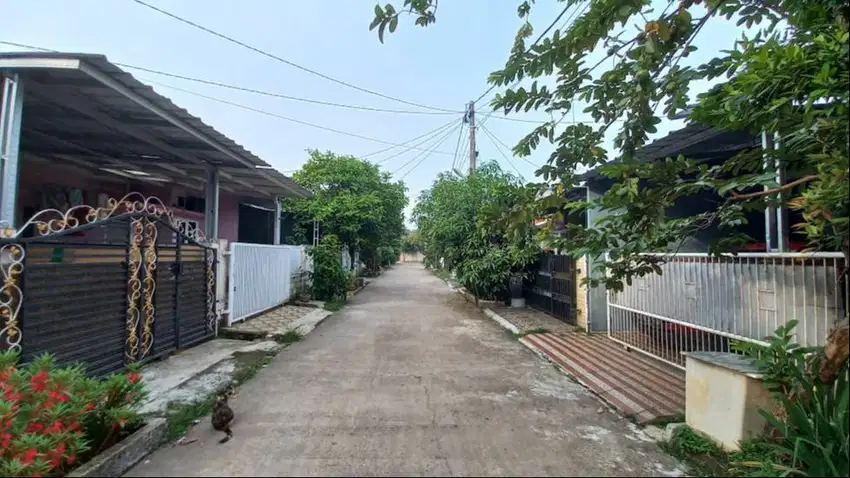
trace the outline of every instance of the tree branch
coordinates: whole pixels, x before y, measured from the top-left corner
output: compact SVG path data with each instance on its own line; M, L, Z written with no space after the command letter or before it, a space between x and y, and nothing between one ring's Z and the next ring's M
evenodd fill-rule
M731 197L727 200L734 201L742 200L771 195L794 187L818 179L818 175L808 175L781 186L767 190L744 194L740 194L730 191Z

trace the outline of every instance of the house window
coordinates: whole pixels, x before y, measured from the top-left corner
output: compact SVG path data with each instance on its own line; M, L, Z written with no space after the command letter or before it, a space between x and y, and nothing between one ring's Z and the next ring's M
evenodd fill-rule
M199 224L197 220L180 218L174 218L174 223L178 231L185 236L195 238L197 237L196 233L200 230ZM172 242L175 243L177 242L176 234L173 234Z

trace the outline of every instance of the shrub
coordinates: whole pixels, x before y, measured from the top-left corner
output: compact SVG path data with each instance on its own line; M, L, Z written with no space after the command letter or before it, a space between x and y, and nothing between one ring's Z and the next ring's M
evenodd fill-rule
M379 248L380 260L380 264L383 268L394 264L398 261L399 255L393 247L388 246L384 246Z
M804 474L811 476L847 476L850 471L850 388L848 384L848 363L844 363L835 383L825 385L818 376L819 367L817 349L803 349L793 342L793 331L797 321L789 321L787 325L777 328L775 336L766 338L770 344L767 348L754 345L738 346L745 355L755 359L757 367L764 373L766 385L779 405L775 410L759 410L775 431L776 448L791 459L783 468L786 472Z
M142 422L137 410L145 396L140 374L136 370L103 378L91 378L86 376L84 368L78 365L57 368L53 357L45 354L22 366L18 365L19 358L17 352L0 352L0 460L0 475L5 476L34 476L61 475L120 440L128 432Z
M348 282L348 273L343 268L341 262L340 244L334 235L326 235L318 246L311 248L310 253L313 259L312 288L314 299L328 301L346 297L346 286Z

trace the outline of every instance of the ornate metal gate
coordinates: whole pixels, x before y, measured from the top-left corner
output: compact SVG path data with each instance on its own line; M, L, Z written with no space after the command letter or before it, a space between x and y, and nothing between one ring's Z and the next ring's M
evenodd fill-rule
M538 260L536 269L530 285L526 290L526 298L528 305L551 315L570 324L576 325L576 278L574 262L570 256L551 254L541 254Z
M174 224L171 213L159 200L133 193L119 200L110 199L106 207L75 206L67 211L45 210L38 213L20 229L3 228L0 233L0 348L19 351L24 361L46 352L53 354L60 363L82 362L91 374L101 374L123 369L127 364L151 360L214 337L217 325L215 306L215 250L201 238L184 234Z

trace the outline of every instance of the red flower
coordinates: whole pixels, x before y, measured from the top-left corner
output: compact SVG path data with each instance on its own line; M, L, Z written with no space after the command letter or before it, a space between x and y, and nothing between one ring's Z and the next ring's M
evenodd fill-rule
M38 451L34 448L28 448L24 453L22 458L22 462L26 464L32 463L38 454Z
M131 372L126 375L130 384L134 384L137 382L141 379L141 375L135 372Z
M42 424L37 422L33 422L28 425L27 429L26 429L28 433L35 433L39 432L45 428L44 424Z
M30 381L31 387L34 391L39 392L43 391L47 386L47 382L49 378L47 372L43 370L31 377Z
M51 433L56 433L61 432L63 428L63 424L61 420L57 419L51 425L46 432Z
M4 398L8 401L12 402L16 402L20 401L23 397L23 394L19 392L14 392L11 390L6 390L4 394Z
M73 464L76 458L76 456L74 452L71 452L67 458L67 460L66 460L69 465Z
M68 395L65 392L61 391L51 390L48 395L51 400L62 402L67 402L69 399Z
M4 433L0 433L0 448L4 449L8 448L12 440L12 436L11 434L7 432L2 432Z
M89 402L85 407L84 410L87 411L91 411L95 409L95 405L93 402Z
M80 423L75 421L76 422L73 422L68 426L68 430L73 432L74 431L78 430L80 427Z

